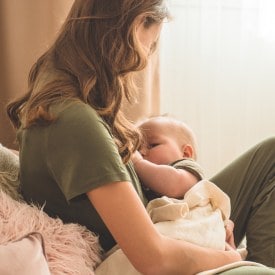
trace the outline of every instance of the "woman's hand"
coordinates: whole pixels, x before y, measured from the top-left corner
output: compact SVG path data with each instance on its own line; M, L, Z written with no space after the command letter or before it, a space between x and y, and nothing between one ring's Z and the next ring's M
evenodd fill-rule
M226 238L226 243L227 243L234 249L236 249L236 246L234 240L234 233L233 235L234 224L232 220L228 220L226 221L225 222Z

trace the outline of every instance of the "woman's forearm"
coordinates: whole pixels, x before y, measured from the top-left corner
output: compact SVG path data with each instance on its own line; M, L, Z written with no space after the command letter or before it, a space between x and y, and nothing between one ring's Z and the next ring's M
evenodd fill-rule
M195 274L201 271L214 268L240 260L239 254L234 251L221 251L205 248L186 242L165 237L158 233L133 187L128 182L114 182L90 191L87 195L122 250L137 270L143 274L171 275L172 274Z
M168 239L165 244L166 248L164 251L166 255L164 257L164 263L168 266L162 267L164 270L168 270L172 273L161 272L157 274L195 274L207 270L216 268L221 266L241 260L240 255L235 251L233 249L229 251L223 251L206 248L198 246L188 242L176 240ZM179 262L183 263L182 264L182 273L179 272Z

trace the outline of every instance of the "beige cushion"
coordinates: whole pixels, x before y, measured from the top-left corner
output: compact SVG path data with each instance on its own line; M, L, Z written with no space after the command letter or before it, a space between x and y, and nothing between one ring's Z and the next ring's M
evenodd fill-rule
M5 147L0 144L0 189L2 190L14 199L19 200L23 199L22 198L19 188L20 183L19 180L19 159L18 155L17 155L9 149Z
M45 257L45 253L43 245L43 241L42 236L38 233L31 233L16 241L7 243L6 245L0 245L0 274L11 275L19 274L22 275L28 275L32 274L41 275L50 275L50 273L47 262Z

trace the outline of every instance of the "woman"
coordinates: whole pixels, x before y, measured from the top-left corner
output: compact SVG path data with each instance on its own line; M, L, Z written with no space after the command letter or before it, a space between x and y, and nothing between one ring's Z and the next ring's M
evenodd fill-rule
M139 273L148 274L192 274L240 260L239 254L229 247L227 251L219 251L199 247L186 242L169 239L160 235L155 229L144 208L145 200L141 190L140 183L135 173L130 159L140 144L140 134L125 118L121 110L121 103L124 98L129 100L133 97L132 72L143 69L158 37L163 20L168 16L163 0L76 0L55 43L34 65L29 75L29 90L26 95L8 106L8 113L13 123L18 130L18 139L20 146L20 170L23 196L27 201L45 205L45 211L53 217L58 216L65 222L77 222L86 226L99 235L101 245L107 251L117 242Z

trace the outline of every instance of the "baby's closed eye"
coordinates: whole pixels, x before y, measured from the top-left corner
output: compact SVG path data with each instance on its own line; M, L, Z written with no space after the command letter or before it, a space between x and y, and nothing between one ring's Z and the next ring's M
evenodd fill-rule
M150 143L152 144L148 144L147 147L149 149L153 148L161 144L159 143Z

